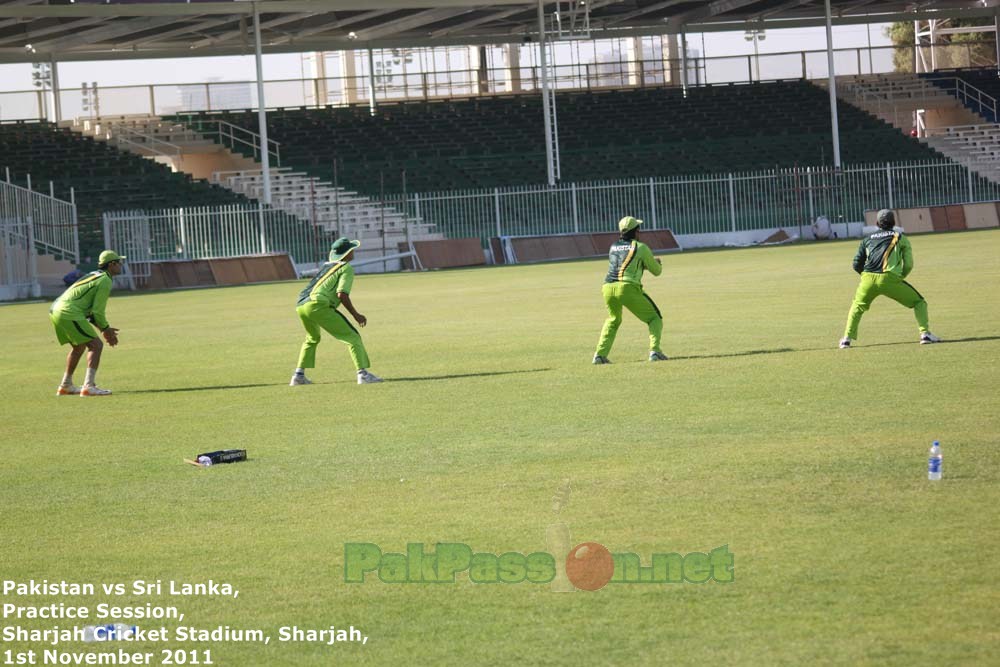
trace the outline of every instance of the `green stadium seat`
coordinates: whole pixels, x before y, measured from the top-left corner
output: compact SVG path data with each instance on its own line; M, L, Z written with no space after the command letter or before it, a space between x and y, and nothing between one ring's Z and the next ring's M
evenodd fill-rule
M666 176L831 164L829 102L826 92L802 80L690 88L687 97L675 88L556 93L563 181L582 181L634 177ZM383 182L399 182L398 174L405 168L409 192L464 188L537 184L546 180L540 95L520 94L487 98L384 104L373 117L366 105L276 111L269 114L269 136L282 144L282 164L327 179L332 179L332 161L339 160L338 184L360 192L377 195ZM888 159L941 160L942 156L854 107L839 104L842 158L846 163L873 163ZM197 115L206 119L221 119L256 131L257 115L248 111ZM175 119L187 123L188 115Z

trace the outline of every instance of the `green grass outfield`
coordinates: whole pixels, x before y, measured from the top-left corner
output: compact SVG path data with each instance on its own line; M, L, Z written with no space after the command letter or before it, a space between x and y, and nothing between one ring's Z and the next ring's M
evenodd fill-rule
M932 328L946 343L920 347L912 312L881 298L865 317L855 349L836 349L857 278L849 266L857 241L667 255L662 276L645 282L664 314L666 363L645 363L645 328L627 315L608 367L589 364L604 315L600 291L606 261L356 278L353 299L370 321L363 335L383 385L357 386L346 348L330 338L321 343L313 387L287 387L303 334L292 307L302 283L111 297L108 313L123 342L106 352L98 382L116 392L108 399L55 398L64 359L41 303L1 307L3 408L0 477L0 579L106 583L142 580L226 581L240 590L239 598L104 596L85 598L3 598L9 604L171 604L185 614L184 626L259 628L274 636L271 643L143 644L129 650L210 649L216 665L443 664L802 664L1000 665L1000 587L993 562L1000 540L1000 372L1000 230L913 237L916 268L910 280L929 300ZM461 542L491 553L545 551L547 526L568 523L573 542L598 541L617 553L705 552L726 544L736 558L734 583L611 585L598 592L555 593L548 584L416 584L344 583L344 543L373 541L387 551L404 551L407 543ZM280 626L353 626L369 637L368 645L277 643ZM246 447L249 462L200 471L181 462L203 450ZM942 440L944 481L926 481L926 453L932 439ZM565 479L573 489L558 518L551 501ZM66 621L20 621L28 629L75 625ZM70 644L66 650L112 650L118 645ZM0 643L1 651L46 647Z

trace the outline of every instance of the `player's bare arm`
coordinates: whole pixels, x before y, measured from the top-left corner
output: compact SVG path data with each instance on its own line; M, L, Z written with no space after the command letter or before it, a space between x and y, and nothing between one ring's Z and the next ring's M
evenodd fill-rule
M355 309L348 294L343 292L338 292L338 297L360 326L363 327L366 325L367 321L366 317Z

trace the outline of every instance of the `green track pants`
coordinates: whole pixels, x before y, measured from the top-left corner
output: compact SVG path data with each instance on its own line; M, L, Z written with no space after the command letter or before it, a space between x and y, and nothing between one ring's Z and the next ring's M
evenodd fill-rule
M929 329L928 312L928 304L917 290L898 275L891 273L880 274L863 272L848 316L844 338L857 339L859 322L876 297L884 295L913 310L921 333Z
M370 364L368 356L360 335L343 314L326 304L311 302L298 306L297 311L307 335L300 352L298 364L300 368L315 368L316 348L320 340L321 330L325 330L335 338L347 344L357 370L368 368Z
M650 297L645 293L640 285L622 282L605 283L601 289L609 314L602 330L596 353L599 356L606 357L612 348L618 329L621 324L623 307L627 308L641 321L649 326L650 350L659 352L663 325L661 313Z

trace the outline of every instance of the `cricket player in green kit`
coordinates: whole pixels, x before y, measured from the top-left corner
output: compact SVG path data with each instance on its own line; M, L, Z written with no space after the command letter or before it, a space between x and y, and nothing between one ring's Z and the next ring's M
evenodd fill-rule
M121 273L123 257L111 250L105 250L99 256L98 265L99 269L80 278L58 297L50 308L50 319L55 329L59 345L70 344L64 377L57 390L57 396L78 395L86 397L111 395L112 391L96 387L96 375L104 346L90 322L99 329L105 341L114 348L118 342L118 330L109 326L105 313L105 309L112 287L113 277ZM72 376L85 350L87 354L87 368L85 380L82 388L75 387Z
M649 361L662 361L667 359L660 349L663 321L660 311L650 297L644 292L641 282L643 271L648 270L653 276L659 276L663 270L660 260L654 257L649 247L637 240L638 228L644 222L628 215L619 221L620 239L611 246L609 252L609 270L601 290L610 315L605 322L592 364L610 364L608 357L622 319L622 308L627 308L640 320L648 325L650 341Z
M884 295L913 310L920 331L919 344L938 343L940 339L929 331L928 306L921 294L905 280L913 268L912 248L908 239L900 232L894 230L895 218L891 210L883 209L878 212L876 222L880 230L863 239L853 261L853 269L862 276L849 313L844 335L838 346L843 349L851 347L851 341L857 339L859 322L877 296Z
M369 358L359 333L337 309L342 303L361 327L365 327L367 318L355 309L349 295L353 285L354 271L350 263L354 250L362 244L343 237L333 242L328 263L324 264L315 277L300 294L297 304L297 312L307 335L300 352L298 365L290 381L290 386L313 384L305 375L305 368L315 368L316 348L320 340L321 330L325 330L337 339L347 344L356 368L358 384L378 383L383 380L368 371Z

